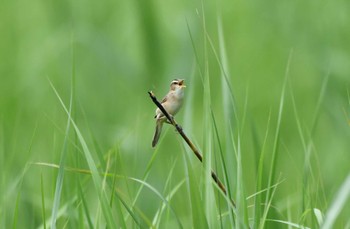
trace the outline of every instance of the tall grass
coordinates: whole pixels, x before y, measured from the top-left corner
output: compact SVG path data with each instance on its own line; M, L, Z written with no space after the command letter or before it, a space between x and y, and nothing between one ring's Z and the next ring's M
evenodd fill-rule
M350 183L348 162L350 97L346 49L348 43L339 41L341 26L347 21L331 26L307 18L320 15L310 5L302 9L309 9L298 17L303 23L298 24L292 15L300 10L300 6L293 2L275 3L273 11L260 4L205 1L198 3L172 3L170 7L159 1L150 2L109 2L109 9L97 4L92 7L61 3L59 12L71 19L64 19L40 2L33 2L26 12L6 13L0 9L0 18L14 26L5 28L12 40L4 36L0 42L2 62L0 74L14 76L2 80L0 96L0 228L255 228L350 228L349 211ZM165 126L157 148L150 147L154 126L153 113L156 108L146 94L151 88L159 97L168 90L168 81L182 74L186 81L186 101L182 110L175 118L203 155L202 164L169 124ZM215 171L227 190L226 195L211 178L211 171ZM329 8L348 18L344 6L331 3ZM328 65L316 53L323 57L327 53L333 53L335 62ZM16 5L7 1L4 9L14 12ZM46 34L55 34L49 39L40 40ZM35 27L29 23L35 19ZM309 27L304 29L306 19ZM28 34L27 28L34 30Z

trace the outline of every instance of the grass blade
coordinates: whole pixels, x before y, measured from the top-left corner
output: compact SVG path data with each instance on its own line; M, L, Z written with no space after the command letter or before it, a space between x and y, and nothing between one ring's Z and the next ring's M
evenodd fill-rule
M329 208L325 216L324 223L321 228L322 229L329 229L333 228L333 225L335 221L339 215L342 209L347 202L350 197L350 174L349 174L346 179L343 183L338 192L332 204Z
M45 208L46 210L45 205L45 201L44 186L43 175L41 172L41 183L40 181L41 187L41 195L42 207L42 211L43 223L44 229L46 229L46 221L45 221L46 219Z
M156 228L160 228L159 226L160 224L161 216L166 207L166 203L164 202L163 201L162 205L157 212L154 217L152 223L152 225L156 225ZM167 196L165 199L169 202L171 199L176 193L179 189L185 182L187 180L183 179L185 180L180 181L171 191Z
M22 189L21 190L23 180L22 178L19 188L19 191L18 191L15 203L15 209L13 219L13 227L11 228L15 229L17 228L18 216L19 203L20 201Z
M292 227L300 229L309 229L311 228L307 227L294 223L287 221L272 219L266 219L266 221L275 222L276 222L287 225L291 227Z
M226 165L224 156L223 151L220 140L218 129L214 115L213 111L211 108L212 119L214 131L215 135L216 135L219 148L220 156L220 161L222 165L223 172L226 188L227 186L227 196L229 200L227 203L227 205L229 208L229 213L231 224L232 225L234 225L234 209L232 208L230 208L231 202L232 197L231 194L231 189L229 181L228 171Z
M188 183L187 181L190 196L190 200L192 215L192 222L193 228L199 228L204 229L209 228L204 212L204 208L203 203L200 197L200 192L196 177L195 179L195 176L188 153L184 153L184 160L186 168L186 175L188 178Z
M77 179L77 185L78 189L79 199L81 199L84 211L87 221L88 225L90 229L94 228L90 215L88 206L83 192L82 187L80 180L81 179Z
M54 229L56 228L57 214L59 207L59 206L61 195L63 185L64 173L64 168L66 159L67 151L67 141L70 129L71 118L72 100L73 97L71 92L70 100L70 104L69 111L67 109L68 118L67 123L64 140L63 146L61 152L60 165L58 173L56 180L55 193L52 211L52 215L51 228Z
M50 84L61 104L67 114L69 118L69 122L71 122L74 129L77 135L79 141L81 145L86 159L90 170L91 170L92 177L96 192L97 192L100 202L102 209L103 214L105 218L107 225L110 228L117 228L117 226L114 220L112 215L112 211L109 205L107 198L106 193L101 190L102 185L102 181L90 151L79 129L72 118L71 119L70 113L67 109L62 100L59 94L53 85L50 80ZM60 165L60 169L64 170L62 169ZM54 222L52 222L53 226Z
M268 181L268 187L271 187L274 181L275 175L276 165L278 153L279 140L280 134L280 129L283 111L286 87L288 80L289 70L293 52L291 49L288 60L285 74L285 78L281 94L281 97L279 107L278 117L275 135L272 154L271 159L270 171ZM268 189L266 197L266 202L268 202L271 197L270 189ZM268 211L267 207L266 209L265 207L265 211Z
M159 192L159 191L154 188L154 187L147 183L139 179L133 178L128 178L130 179L144 185L144 186L148 188L162 200L170 209L174 215L176 220L177 220L178 226L181 228L183 228L182 224L177 215L167 200L167 199L162 196Z

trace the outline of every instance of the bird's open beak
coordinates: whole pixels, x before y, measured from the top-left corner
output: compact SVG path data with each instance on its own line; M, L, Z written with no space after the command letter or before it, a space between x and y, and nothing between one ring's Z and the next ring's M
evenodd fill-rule
M184 88L187 86L184 84L184 80L180 80L182 81L179 81L179 85Z

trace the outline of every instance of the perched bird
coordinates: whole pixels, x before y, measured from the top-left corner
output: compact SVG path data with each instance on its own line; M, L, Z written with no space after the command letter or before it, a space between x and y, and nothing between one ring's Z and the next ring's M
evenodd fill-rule
M170 86L170 90L160 103L169 114L169 115L173 116L178 112L181 107L183 103L184 95L184 88L186 87L184 84L184 80L182 79L175 79L171 82ZM154 136L152 143L152 147L155 147L159 139L162 129L163 123L168 121L166 117L159 108L157 108L155 117L156 121L156 128Z

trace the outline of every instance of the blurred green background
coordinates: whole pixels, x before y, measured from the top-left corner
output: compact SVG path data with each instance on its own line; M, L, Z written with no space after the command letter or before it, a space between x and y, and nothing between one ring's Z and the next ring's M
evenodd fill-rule
M68 107L72 74L75 78L73 117L97 159L98 151L107 157L109 151L119 151L115 173L142 179L149 161L155 156L147 182L159 190L163 189L169 170L175 162L174 184L186 177L180 136L169 127L164 128L164 139L159 145L155 155L151 145L155 124L153 119L155 107L146 92L153 89L159 100L167 93L170 81L175 78L184 78L186 82L186 102L182 111L177 116L177 120L199 148L212 152L215 158L219 147L214 137L212 149L206 148L206 101L211 103L225 155L234 154L227 145L230 138L227 128L231 125L236 137L240 136L242 155L243 180L246 196L256 193L258 162L266 132L268 131L264 176L266 180L270 164L284 79L288 73L279 138L276 173L283 181L278 187L273 202L274 208L268 217L310 225L310 214L305 213L307 209L318 208L325 214L350 170L350 96L350 2L346 0L300 1L156 1L42 1L1 1L0 14L0 197L0 227L9 228L16 224L18 228L36 228L43 224L40 184L42 174L45 193L46 217L50 218L58 170L50 167L30 164L37 162L59 164L64 141L67 116L50 85L50 80ZM174 208L188 229L191 219L189 206L185 204L189 197L185 186L175 195ZM147 217L152 217L161 202L154 194L144 191L136 204ZM225 116L225 89L221 65L223 65L234 94L237 118ZM83 155L71 141L68 145L66 167L88 169ZM75 174L66 172L61 199L61 207L76 194ZM80 224L78 207L72 204L57 226L72 228ZM348 200L335 222L338 228L349 227L350 204ZM98 200L93 191L85 191L93 213ZM205 95L206 90L202 79L207 75L210 86L210 98ZM201 164L190 154L195 171L200 175ZM139 184L130 183L128 193L135 194ZM230 174L235 172L235 164L227 160ZM284 228L280 224L269 222L269 227ZM248 207L249 218L253 218L252 209ZM70 137L74 143L75 135L71 130ZM248 199L248 206L254 202Z

